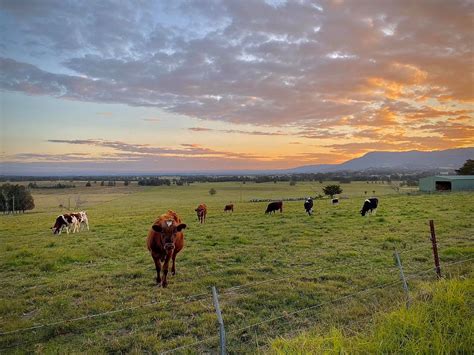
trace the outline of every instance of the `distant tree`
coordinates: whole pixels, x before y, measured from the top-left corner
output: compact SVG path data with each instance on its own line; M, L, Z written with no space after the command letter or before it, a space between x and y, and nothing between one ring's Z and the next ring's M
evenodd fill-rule
M341 194L343 191L340 186L341 185L328 185L322 188L322 189L325 195L327 195L331 197L332 198L335 196L333 195Z
M91 185L90 181L88 181L85 186L87 187L91 187Z
M460 169L456 170L456 173L459 175L474 175L474 160L470 159L468 159Z
M128 186L129 185L129 181L127 180L124 181L124 186Z
M323 182L323 180L319 180L319 183L322 184Z
M218 192L213 188L212 187L209 191L209 193L211 196L216 194Z
M291 186L295 186L296 184L296 180L290 180L289 185Z
M100 184L100 186L104 186L105 184L104 180L102 180Z
M114 186L114 182L113 181L109 181L107 185L108 186Z
M364 191L365 195L367 195L367 191Z
M33 198L30 191L24 186L20 185L15 185L5 184L0 187L0 209L3 213L16 212L22 211L23 213L27 210L34 209L35 206Z
M373 195L375 195L375 190L371 191L373 192Z

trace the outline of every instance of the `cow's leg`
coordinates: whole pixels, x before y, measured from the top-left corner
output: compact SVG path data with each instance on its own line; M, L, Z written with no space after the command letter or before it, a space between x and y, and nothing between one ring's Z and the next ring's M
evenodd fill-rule
M161 264L159 256L152 256L152 257L154 261L157 274L156 281L158 285L161 285L161 279L160 275L161 271Z
M176 275L176 269L175 262L177 254L176 250L175 252L174 250L172 257L172 265L171 272L173 276Z
M376 215L377 209L376 207L373 211L373 215Z
M163 276L162 283L161 283L163 288L167 287L168 282L167 281L167 277L169 265L169 262L171 258L172 252L168 252L166 256L163 265Z

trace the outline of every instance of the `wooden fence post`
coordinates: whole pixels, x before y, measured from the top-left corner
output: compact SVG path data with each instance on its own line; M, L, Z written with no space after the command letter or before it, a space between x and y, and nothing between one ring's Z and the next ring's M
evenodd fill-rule
M400 271L400 277L403 283L403 287L406 294L407 299L406 303L406 307L409 308L410 302L408 285L405 277L402 265L398 252L395 249L394 255L398 266Z
M438 278L441 278L441 271L439 258L438 253L436 237L435 233L434 222L435 221L431 220L429 222L430 227L431 237L430 239L432 243L432 247L434 260L436 273Z
M226 355L226 350L225 331L224 324L219 304L217 292L215 286L212 286L212 290L213 300L216 311L218 321L219 325L220 335L220 354L222 355Z

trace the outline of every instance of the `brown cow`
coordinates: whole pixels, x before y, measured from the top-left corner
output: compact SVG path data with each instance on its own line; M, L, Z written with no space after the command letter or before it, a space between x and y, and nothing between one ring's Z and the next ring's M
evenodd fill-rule
M269 214L274 213L279 209L281 214L283 210L283 202L281 201L276 201L278 202L273 202L269 203L265 212L265 214Z
M174 276L176 273L175 260L178 253L184 246L184 235L182 231L186 228L186 224L183 224L177 214L173 210L168 210L168 212L162 215L154 222L151 230L149 231L147 239L147 245L155 264L157 275L156 280L157 284L166 287L168 283L167 278L169 263L170 259L172 259L172 266L171 271ZM161 263L163 263L163 278L160 277L161 269Z
M200 204L195 210L197 214L197 217L201 224L205 222L206 217L207 213L207 206L204 204Z
M229 204L224 207L224 212L231 211L229 212L233 212L234 206L233 204Z

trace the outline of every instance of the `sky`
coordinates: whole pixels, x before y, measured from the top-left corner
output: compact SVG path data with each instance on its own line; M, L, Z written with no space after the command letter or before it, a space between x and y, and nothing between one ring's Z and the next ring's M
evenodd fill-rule
M337 164L372 151L436 150L474 146L474 1L447 0L352 0L295 1L273 0L133 1L1 0L0 5L0 174L111 173L156 173L197 171L282 169L312 164Z

